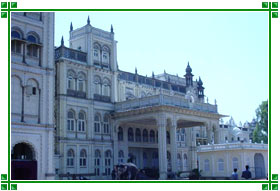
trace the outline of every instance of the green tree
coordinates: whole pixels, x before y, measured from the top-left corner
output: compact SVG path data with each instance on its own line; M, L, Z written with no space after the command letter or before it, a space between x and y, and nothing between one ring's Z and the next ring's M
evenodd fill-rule
M263 139L264 143L267 143L268 141L268 101L263 101L256 110L256 121L257 119L256 127L253 133L253 142L255 142L260 143Z

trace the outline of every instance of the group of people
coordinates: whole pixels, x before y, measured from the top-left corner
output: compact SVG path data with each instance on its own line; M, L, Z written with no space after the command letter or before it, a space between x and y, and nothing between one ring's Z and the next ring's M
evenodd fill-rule
M241 178L246 179L247 180L252 178L251 173L249 170L249 166L247 165L245 166L246 170L242 172L242 174ZM238 180L238 177L237 168L234 168L233 172L232 173L232 179L234 180Z
M139 170L136 165L131 162L133 161L128 160L128 163L123 164L119 165L115 165L113 169L111 174L112 178L112 180L146 180L149 178L146 175L144 170ZM252 177L251 173L249 169L249 165L246 165L245 168L247 169L242 172L241 178L248 180L252 178ZM238 177L237 168L234 168L231 178L234 180L238 180Z

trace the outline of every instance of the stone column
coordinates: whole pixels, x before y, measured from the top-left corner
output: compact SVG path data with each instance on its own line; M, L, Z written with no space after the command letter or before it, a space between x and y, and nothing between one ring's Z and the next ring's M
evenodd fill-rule
M157 120L157 123L159 135L158 149L159 153L159 170L160 178L158 179L165 180L167 179L167 157L166 140L166 121L165 117L161 116L159 116Z
M192 156L191 160L192 158L191 165L192 169L198 168L197 167L197 154L196 141L196 137L194 129L194 127L192 127L191 130L191 148L190 146L191 150L191 158Z
M171 153L171 162L172 172L177 172L177 163L176 165L177 157L177 146L176 137L177 121L174 119L173 118L170 130L170 136L171 142L169 143L171 143L170 147Z
M118 134L119 124L115 122L113 125L113 153L114 151L113 156L114 161L113 164L116 165L118 164Z
M207 140L208 144L211 144L212 142L212 129L210 125L211 124L205 124L206 128L207 136Z

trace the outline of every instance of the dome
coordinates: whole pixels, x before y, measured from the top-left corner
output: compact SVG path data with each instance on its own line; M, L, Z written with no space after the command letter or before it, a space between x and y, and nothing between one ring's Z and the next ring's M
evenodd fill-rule
M242 134L242 132L238 127L234 127L232 130L232 134L235 136L237 136L241 134Z

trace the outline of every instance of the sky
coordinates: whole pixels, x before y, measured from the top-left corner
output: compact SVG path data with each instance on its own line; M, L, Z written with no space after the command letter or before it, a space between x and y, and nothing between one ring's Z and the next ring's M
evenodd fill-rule
M163 73L165 69L167 73L177 75L183 77L185 73L185 69L189 61L194 75L194 80L201 77L205 88L205 95L213 105L216 98L218 106L218 113L225 115L232 116L237 124L240 122L251 121L255 116L255 111L262 101L268 100L268 24L267 13L263 12L140 12L116 12L55 12L55 45L59 47L62 35L64 36L65 45L69 47L69 34L70 24L72 21L74 30L87 24L87 17L90 15L91 25L106 31L110 31L111 23L114 28L115 38L118 42L117 47L117 57L119 68L125 71L134 72L136 66L139 74L151 76L153 71L157 74ZM229 116L223 120L225 121L229 120Z

